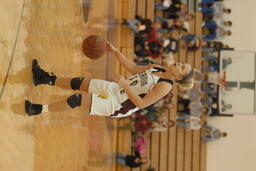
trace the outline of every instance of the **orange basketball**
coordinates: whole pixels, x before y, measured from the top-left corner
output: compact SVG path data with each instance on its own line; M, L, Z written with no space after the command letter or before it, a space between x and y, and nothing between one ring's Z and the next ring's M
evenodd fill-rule
M85 38L82 44L82 48L84 53L87 57L92 59L96 59L100 57L105 53L106 49L106 40L101 37L97 35L92 35Z

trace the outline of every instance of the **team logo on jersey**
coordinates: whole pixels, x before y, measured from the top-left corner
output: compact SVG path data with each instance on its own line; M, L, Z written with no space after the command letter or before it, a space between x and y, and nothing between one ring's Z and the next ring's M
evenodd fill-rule
M99 94L98 97L103 99L107 99L108 97L108 95L104 94Z

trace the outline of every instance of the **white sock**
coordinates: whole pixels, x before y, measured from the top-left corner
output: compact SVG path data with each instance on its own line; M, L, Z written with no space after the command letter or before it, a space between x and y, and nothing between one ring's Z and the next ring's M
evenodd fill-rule
M43 105L42 113L44 113L49 112L48 107L48 105Z

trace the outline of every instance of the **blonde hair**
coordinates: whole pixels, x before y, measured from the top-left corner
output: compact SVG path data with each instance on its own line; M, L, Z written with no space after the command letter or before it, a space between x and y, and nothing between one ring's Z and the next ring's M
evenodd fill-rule
M193 88L194 84L194 77L193 79L194 72L192 68L191 71L188 73L184 75L183 75L181 80L177 80L176 82L178 83L178 88L182 90L182 91L187 90Z

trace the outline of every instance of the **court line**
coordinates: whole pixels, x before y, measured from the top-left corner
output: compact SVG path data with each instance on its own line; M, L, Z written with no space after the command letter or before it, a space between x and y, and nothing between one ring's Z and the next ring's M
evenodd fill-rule
M21 26L21 22L23 17L25 6L26 0L24 0L21 13L19 22L18 26L18 30L17 31L15 40L12 52L10 61L8 67L4 81L2 89L1 88L0 99L1 99L4 92L5 87L7 82L10 70L13 60L15 52L18 39L20 31Z

